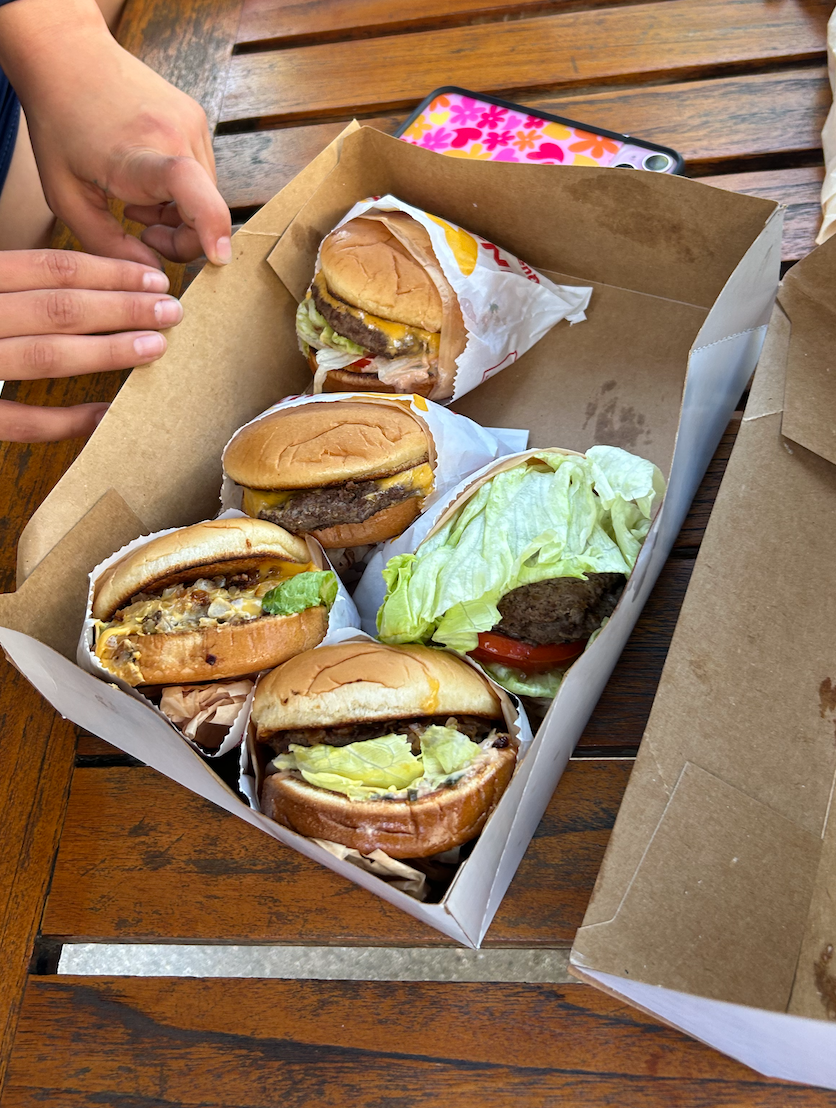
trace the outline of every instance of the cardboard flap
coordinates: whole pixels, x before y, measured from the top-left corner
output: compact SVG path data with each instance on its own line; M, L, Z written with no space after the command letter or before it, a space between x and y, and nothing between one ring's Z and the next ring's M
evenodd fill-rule
M16 592L0 595L0 625L25 632L73 660L75 656L79 628L84 618L84 607L88 573L108 554L148 530L142 521L118 493L110 488L54 547Z
M836 817L831 803L830 814L822 845L821 855L808 915L789 1011L796 1015L836 1021ZM822 687L822 712L832 723L836 733L836 685L831 683Z
M787 365L782 432L789 438L836 465L836 303L832 294L836 286L836 239L831 239L790 270L784 281L779 300L792 325Z
M326 179L338 163L344 137L359 129L353 123L233 237L233 261L222 269L207 264L182 299L185 311L183 322L168 333L168 349L160 360L133 372L85 448L26 525L18 545L18 586L24 581L46 555L111 487L139 511L149 531L191 523L216 515L221 477L220 451L236 429L280 398L277 380L297 380L299 392L307 382L306 370L295 347L289 349L282 338L283 309L296 307L264 261L312 189ZM178 474L177 484L159 479L161 467ZM171 381L177 381L174 402L160 404L160 396L171 396Z
M799 947L821 847L821 840L690 762L685 767L653 837L612 921L583 927L577 937L572 957L579 965L710 998L784 1011L789 999Z

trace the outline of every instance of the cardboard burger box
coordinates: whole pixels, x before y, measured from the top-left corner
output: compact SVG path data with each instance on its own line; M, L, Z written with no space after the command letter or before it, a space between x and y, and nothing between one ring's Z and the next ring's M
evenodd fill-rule
M84 450L33 517L19 542L19 591L0 600L0 641L11 659L62 714L278 839L401 907L463 944L478 947L661 567L708 462L758 358L778 283L781 219L775 204L664 175L577 167L526 166L447 159L354 124L235 235L233 264L223 269L206 268L185 295L185 321L171 333L163 360L132 375ZM310 373L297 349L293 323L297 299L311 275L319 241L356 201L390 193L511 251L558 282L594 287L587 321L557 325L523 357L459 401L456 409L481 423L530 429L530 444L583 450L598 442L620 446L653 460L668 478L668 492L614 617L573 668L478 843L439 904L421 903L250 810L166 724L133 698L78 669L71 661L83 614L87 572L105 556L139 534L212 516L217 511L221 450L235 429L277 400L310 384Z
M785 280L734 449L703 541L642 744L571 960L576 975L628 1000L770 1076L836 1088L836 686L836 247L835 237L792 269Z

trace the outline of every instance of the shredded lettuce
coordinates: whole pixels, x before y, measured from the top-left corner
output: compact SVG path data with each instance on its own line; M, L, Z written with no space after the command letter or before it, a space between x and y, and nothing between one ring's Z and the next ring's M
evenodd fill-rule
M310 571L297 574L287 579L264 595L262 602L262 609L265 614L285 616L298 613L306 609L323 605L330 609L336 599L338 588L336 576L333 571Z
M502 596L519 586L562 576L585 578L587 573L612 572L630 574L649 528L653 506L664 490L664 479L654 464L615 447L597 446L590 449L585 458L545 452L489 479L437 533L420 545L416 553L393 557L383 572L388 591L377 617L380 639L390 643L434 641L464 654L476 647L479 633L490 630L500 619L497 603Z
M296 314L296 332L301 344L314 349L330 348L344 354L352 354L359 358L366 353L364 348L334 331L317 309L311 296L299 302Z
M406 735L391 734L338 747L319 745L308 747L291 744L288 753L275 758L271 765L277 770L296 770L309 784L346 795L353 799L371 799L383 796L410 799L433 790L463 774L480 752L480 747L454 728L430 726L421 738L421 754L414 755Z
M552 670L537 674L529 674L517 669L494 663L482 665L486 672L499 684L510 692L521 696L553 699L557 694L564 675L564 670Z

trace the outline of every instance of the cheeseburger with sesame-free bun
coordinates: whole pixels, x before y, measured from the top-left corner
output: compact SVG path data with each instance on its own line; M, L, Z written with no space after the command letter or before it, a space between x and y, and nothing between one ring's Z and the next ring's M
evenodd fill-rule
M269 522L239 517L208 521L162 535L138 547L110 567L95 583L92 606L93 628L92 650L103 669L133 686L182 684L238 677L268 669L321 642L328 627L328 613L337 593L337 580L332 570L321 570L313 561L306 541Z
M441 853L477 837L510 780L516 761L516 740L509 735L500 700L490 684L472 667L448 652L424 647L391 647L369 640L322 647L299 655L262 678L256 690L250 723L262 764L269 759L261 789L262 812L299 834L343 844L366 854L380 848L393 858L419 858Z
M247 425L234 436L224 451L223 464L226 475L242 488L242 509L250 516L275 523L293 534L310 533L326 548L333 549L377 543L402 533L416 518L433 483L429 438L421 423L403 406L402 402L340 400L310 403L281 408Z
M364 390L415 393L437 400L453 397L456 362L467 341L457 297L438 264L427 229L405 212L371 213L351 220L328 234L320 247L319 267L297 313L297 336L314 374L314 392Z

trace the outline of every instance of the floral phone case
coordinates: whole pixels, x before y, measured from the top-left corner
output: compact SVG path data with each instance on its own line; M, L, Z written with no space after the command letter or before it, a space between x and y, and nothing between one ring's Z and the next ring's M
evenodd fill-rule
M602 129L593 130L581 123L546 113L536 113L514 103L451 86L434 90L418 107L396 134L407 142L454 157L511 162L637 168L655 172L682 173L684 160L675 150L644 140Z

